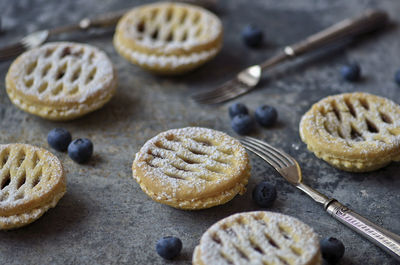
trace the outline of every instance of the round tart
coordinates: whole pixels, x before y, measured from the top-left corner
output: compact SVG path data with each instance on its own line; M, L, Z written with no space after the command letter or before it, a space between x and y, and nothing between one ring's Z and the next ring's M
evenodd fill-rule
M220 49L222 44L222 24L218 17L207 10L193 5L178 3L162 2L136 7L123 16L117 25L116 32L114 36L114 45L117 51L127 60L148 70L162 74L176 74L186 72L199 66L214 57Z
M133 176L140 185L143 191L154 200L180 209L200 209L207 208L228 202L237 194L243 194L250 175L250 165L246 151L238 141L224 133L206 128L192 127L174 129L161 133L148 141L136 155L132 168Z
M400 106L385 98L365 93L346 93L327 97L316 103L312 107L302 118L300 124L300 135L302 139L307 145L308 149L321 159L342 170L358 172L371 171L383 167L391 162L400 160Z
M73 119L100 108L111 99L115 92L117 84L117 78L112 64L106 54L95 47L89 45L67 42L53 42L28 51L19 56L12 64L6 76L6 89L11 100L16 106L25 111L50 120L68 120Z
M195 249L193 256L193 265L236 265L259 264L300 265L318 265L322 263L318 237L309 226L295 218L285 215L277 213L262 211L250 212L235 214L219 221L208 229L201 238L200 243Z
M44 214L48 209L54 207L66 191L66 180L61 162L51 153L44 149L25 144L8 144L4 145L0 145L0 229L11 229L20 227L28 224L34 221Z

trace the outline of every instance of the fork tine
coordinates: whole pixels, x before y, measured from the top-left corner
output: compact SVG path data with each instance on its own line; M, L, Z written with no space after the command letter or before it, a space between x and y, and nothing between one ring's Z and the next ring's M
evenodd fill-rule
M206 103L205 101L204 104L218 104L229 100L235 98L239 95L235 90L233 90L228 93L225 94L218 97L213 98L209 99Z
M249 87L248 87L241 83L237 81L233 81L235 82L231 82L231 84L227 84L226 86L222 86L214 90L214 93L209 93L206 98L196 99L195 99L198 103L207 104L215 104L224 102L237 97L249 91Z
M0 48L0 54L7 53L9 53L19 51L22 49L24 49L24 44L21 42L19 42L14 44L6 46Z
M236 80L231 80L227 82L216 88L212 89L202 92L192 95L192 98L197 101L202 100L202 101L215 97L215 96L220 94L227 90L228 90L235 86Z
M1 48L0 49L0 61L7 60L18 55L24 51L25 50L25 46L20 42L18 42L18 43Z
M0 55L0 61L4 61L9 60L16 57L22 53L24 51L20 50L22 51L16 51L11 53L5 54Z
M244 137L247 141L253 143L253 144L258 146L258 147L262 148L271 153L280 160L287 166L289 166L297 163L296 162L291 156L284 152L275 148L272 146L260 140L250 137Z
M257 149L252 146L248 143L241 140L241 142L245 147L245 148L254 153L260 157L268 163L278 171L283 168L282 167L282 166L277 163L269 156L267 156L267 154L261 150L257 148Z
M280 169L288 166L288 165L271 152L268 150L255 144L251 142L249 142L244 139L241 142L263 154L263 155L267 157L271 160L273 160L275 164L277 164Z
M197 99L204 100L208 100L212 99L216 97L222 96L227 92L228 92L234 88L234 84L228 83L230 84L225 84L220 87L217 88L207 92L202 95L201 94L196 97Z
M221 103L232 99L237 97L249 91L248 87L242 86L244 85L237 85L227 93L218 97L216 97L210 100L209 102L213 104L217 103Z
M15 52L6 54L0 54L0 61L5 61L13 58L17 56L23 52L17 51L19 52Z

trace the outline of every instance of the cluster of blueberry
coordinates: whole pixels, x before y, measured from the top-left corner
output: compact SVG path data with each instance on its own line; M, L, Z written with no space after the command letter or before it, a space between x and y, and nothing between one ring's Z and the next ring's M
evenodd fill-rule
M243 135L250 133L254 128L254 122L252 116L250 116L248 109L245 104L239 103L235 103L229 107L229 115L231 118L231 126L236 133ZM255 119L261 126L266 127L272 126L276 121L278 116L277 112L275 108L267 105L262 105L257 108L254 113Z
M343 256L345 251L345 247L341 241L333 237L325 237L320 242L320 247L323 258L330 264L334 264L338 262ZM272 206L277 197L277 191L274 185L268 182L264 181L258 184L253 190L252 194L252 198L257 205L264 208L268 208ZM172 259L177 256L181 252L182 248L182 242L179 238L172 236L168 236L160 239L156 244L156 250L159 255L165 259Z
M231 127L237 134L244 135L250 133L254 128L255 123L246 106L242 103L235 103L229 107L229 115L231 119ZM268 182L264 181L255 186L252 192L252 199L257 205L264 208L268 208L272 206L277 197L277 191L274 185ZM339 240L333 237L328 237L320 240L320 245L323 258L329 263L333 264L338 262L344 254L345 249L343 243ZM156 250L159 255L165 259L172 259L178 255L182 249L182 242L179 238L172 236L168 236L160 239L156 245ZM255 109L254 116L257 123L264 127L272 126L277 120L278 114L275 108L267 105L262 105ZM243 42L250 47L257 47L262 43L263 37L262 31L257 27L250 25L245 28L242 33ZM341 71L343 78L350 81L357 81L360 77L360 67L356 64L344 66ZM397 77L400 85L400 70Z
M80 138L73 141L70 133L66 129L60 128L55 128L48 133L47 139L49 146L58 151L63 152L68 151L68 154L72 160L78 163L84 163L88 161L92 155L93 151L93 144L89 139L85 138Z

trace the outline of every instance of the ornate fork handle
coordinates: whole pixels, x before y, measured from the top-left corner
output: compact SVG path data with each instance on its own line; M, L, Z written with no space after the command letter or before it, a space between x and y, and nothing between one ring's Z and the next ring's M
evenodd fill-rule
M62 33L78 30L86 30L90 28L101 28L106 27L115 26L119 20L129 9L124 9L126 10L122 10L104 14L93 18L86 18L82 19L79 23L63 26L58 27L48 30L49 36ZM192 3L202 6L206 7L211 8L216 5L216 0L199 0L195 1L191 0L181 0L176 2L190 3L194 2Z
M285 47L282 52L278 53L277 55L262 63L260 65L262 69L266 69L282 62L288 59L292 59L308 52L313 51L324 46L345 38L350 38L373 31L381 27L387 23L389 18L386 12L378 10L368 10L359 17L346 19L331 26L315 34L314 34L299 42Z
M76 30L84 30L95 27L99 28L104 27L114 26L122 16L127 10L120 10L122 11L118 11L98 16L99 17L91 18L86 18L82 19L79 23L63 26L58 27L51 29L48 31L49 35L59 34Z
M326 208L326 211L333 217L353 230L359 233L367 238L379 246L395 258L400 261L400 236L397 235L369 221L365 218L351 210L334 199Z
M351 37L365 33L375 30L385 24L388 20L388 15L386 12L378 10L369 10L360 16L352 19L346 19L338 23L337 23L326 29L313 35L298 43L284 48L284 53L290 57L294 57L336 41L344 38Z

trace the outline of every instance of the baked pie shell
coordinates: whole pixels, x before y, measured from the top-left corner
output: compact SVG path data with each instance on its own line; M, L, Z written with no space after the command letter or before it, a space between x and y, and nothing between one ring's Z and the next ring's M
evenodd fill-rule
M36 189L34 192L32 187L30 190L24 190L24 192L29 199L14 201L8 204L0 203L0 229L14 229L28 224L34 221L44 214L49 208L55 207L58 201L62 198L66 191L66 179L64 169L59 159L47 150L26 144L10 144L0 145L0 151L5 149L16 148L27 153L32 152L39 152L43 158L44 163L46 163L46 167L42 166L42 170L47 167L47 172L41 173L44 174L46 173L51 174L51 179L40 185L45 187L39 193ZM18 157L14 158L8 158L11 159L21 159Z
M350 141L331 135L324 127L324 122L327 120L319 114L321 106L336 100L350 99L357 100L366 100L372 104L377 105L380 111L387 113L392 113L400 116L400 106L385 98L366 93L357 92L353 93L346 93L327 97L314 104L309 111L304 114L301 120L299 127L300 136L303 142L307 143L307 148L317 156L335 167L346 171L355 172L365 172L375 170L387 165L391 162L400 160L400 141L399 137L395 140L383 145L377 141Z
M192 259L192 265L210 265L225 264L220 262L208 262L204 261L204 257L208 257L208 261L210 261L213 257L211 253L203 253L202 250L203 248L203 251L207 249L208 245L205 238L206 238L217 231L221 229L226 229L230 227L237 222L246 223L249 218L254 218L257 216L265 216L279 220L281 218L285 221L285 225L289 225L287 220L289 220L291 228L295 229L300 226L303 227L303 232L297 240L301 242L303 240L307 240L311 245L302 247L304 248L308 247L311 255L306 263L301 263L301 265L318 265L322 264L322 258L319 246L318 236L313 232L313 230L302 222L295 218L278 213L269 212L265 211L255 211L251 212L247 212L234 214L219 221L210 227L203 235L198 246L195 247ZM246 263L233 263L238 265L251 264L251 260ZM227 262L226 264L231 264L232 263Z
M222 47L223 35L222 25L217 16L205 9L188 4L180 3L161 2L140 6L126 13L119 21L115 33L113 42L116 49L123 57L134 64L136 64L147 70L160 74L168 74L166 75L181 74L194 69L208 61L214 57ZM160 9L169 8L181 10L185 9L190 10L194 9L213 17L220 25L220 33L216 37L206 41L200 41L196 44L192 44L188 49L184 44L174 46L173 48L164 46L153 47L143 44L138 40L133 37L129 36L129 34L124 28L130 25L131 26L129 21L136 13L141 12L145 13L154 8L158 8ZM199 60L188 63L181 64L177 66L172 66L169 64L163 65L159 63L153 64L139 62L135 57L131 55L132 51L137 53L153 57L178 57L176 58L192 56L194 54L200 54L208 51L210 54Z
M239 157L233 158L234 168L217 179L212 181L202 181L199 183L194 183L190 181L180 180L177 184L163 181L154 169L147 164L143 155L147 153L150 145L159 139L177 132L183 132L188 131L187 136L190 136L189 132L193 127L169 130L158 135L149 140L141 149L137 154L132 166L133 175L134 179L138 182L142 190L155 201L177 208L189 210L202 209L207 208L226 203L238 194L244 194L250 175L251 168L247 153L238 141L224 133L205 128L193 128L198 131L208 133L212 132L217 136L215 140L208 139L213 144L217 144L217 139L230 139L232 153L236 153Z
M85 96L85 100L81 101L82 93L79 93L73 96L69 96L68 100L61 98L55 99L48 95L43 95L39 97L33 94L26 93L17 86L17 81L19 70L22 66L27 64L31 61L37 60L36 56L33 59L30 55L42 47L37 47L22 54L12 63L6 76L6 90L9 97L13 104L24 111L41 117L47 119L57 121L62 121L74 119L96 110L105 105L113 96L115 94L118 83L117 74L115 69L113 66L112 76L102 76L100 80L96 80L100 89L92 90L90 94ZM93 47L89 45L67 42L54 42L45 45L65 45L70 47L85 46ZM96 51L99 51L96 47Z

